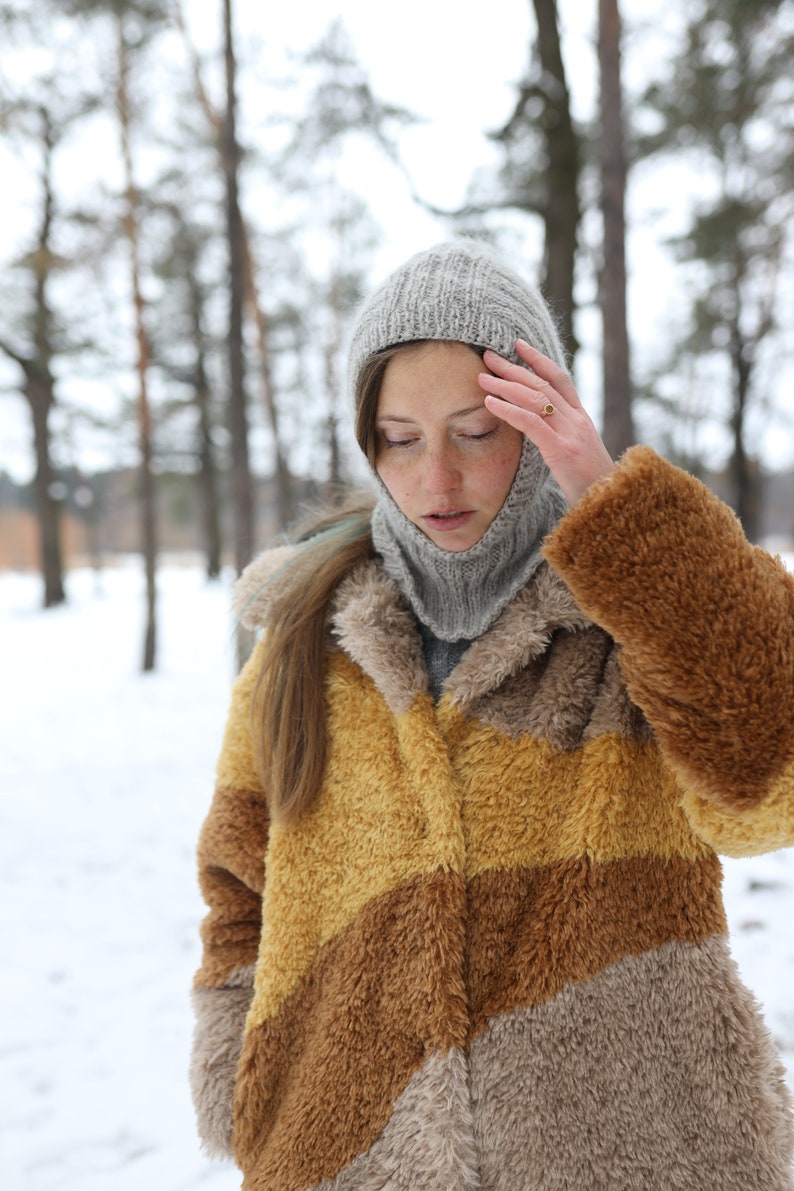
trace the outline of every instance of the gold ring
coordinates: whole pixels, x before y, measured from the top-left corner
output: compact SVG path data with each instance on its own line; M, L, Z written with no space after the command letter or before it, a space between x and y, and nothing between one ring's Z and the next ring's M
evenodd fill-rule
M544 407L540 412L541 417L545 418L551 415L555 412L555 408L553 404L549 403L544 406Z

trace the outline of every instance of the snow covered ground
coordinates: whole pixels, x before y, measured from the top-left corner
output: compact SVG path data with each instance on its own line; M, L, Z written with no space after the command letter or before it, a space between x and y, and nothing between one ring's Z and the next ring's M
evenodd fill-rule
M191 1026L188 989L198 960L197 926L204 910L195 885L194 845L207 806L232 675L228 582L208 586L197 569L168 567L161 572L160 663L155 675L140 675L142 582L137 562L93 575L86 571L68 577L69 606L44 613L38 610L39 586L35 576L0 575L0 634L2 665L0 744L0 1183L5 1191L228 1191L240 1187L235 1168L208 1162L198 1150L186 1078ZM753 860L726 862L726 894L737 959L747 983L756 991L784 1057L794 1091L794 849Z

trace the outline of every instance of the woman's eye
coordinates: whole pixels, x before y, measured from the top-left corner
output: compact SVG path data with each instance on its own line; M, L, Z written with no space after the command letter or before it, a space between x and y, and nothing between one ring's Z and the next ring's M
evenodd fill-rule
M398 439L391 439L383 435L383 444L387 449L396 448L402 448L409 447L418 440L416 438Z
M495 427L490 430L482 433L465 435L464 437L471 441L486 441L494 437L497 433L499 427Z

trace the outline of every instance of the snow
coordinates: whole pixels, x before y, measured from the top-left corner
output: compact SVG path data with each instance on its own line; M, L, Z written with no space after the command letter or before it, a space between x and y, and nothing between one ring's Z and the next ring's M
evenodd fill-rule
M193 848L207 808L232 678L232 629L228 615L230 580L208 585L197 567L166 566L160 571L160 663L156 674L140 674L142 577L137 561L102 572L74 571L68 578L69 605L44 613L38 609L39 581L34 575L0 574L0 631L3 665L0 765L0 1147L4 1191L231 1191L241 1184L234 1166L209 1162L198 1148L186 1076L191 1030L189 988L199 960L197 925L204 911L196 886ZM745 980L762 1003L794 1088L794 849L751 860L726 862L726 897L735 955Z

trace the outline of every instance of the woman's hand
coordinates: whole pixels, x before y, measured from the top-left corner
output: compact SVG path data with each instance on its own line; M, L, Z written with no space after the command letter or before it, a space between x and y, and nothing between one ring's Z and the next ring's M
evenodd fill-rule
M590 418L582 406L571 379L565 371L523 340L517 340L516 351L530 369L511 363L491 350L485 351L484 362L490 373L480 373L479 383L486 392L485 403L490 411L524 434L536 445L555 480L572 506L593 482L606 476L614 469L614 464Z

